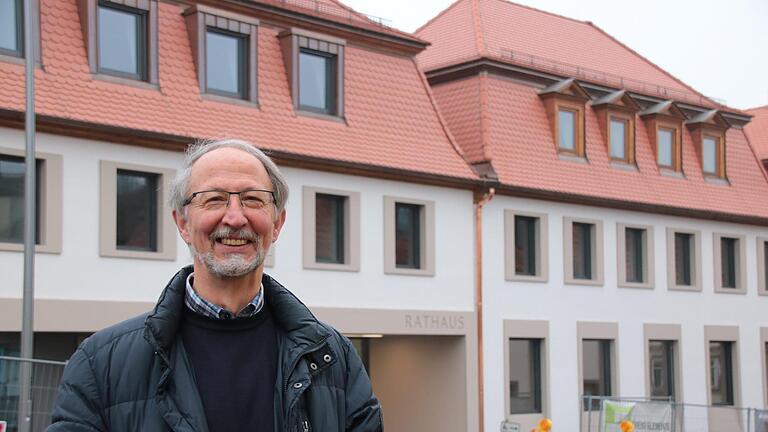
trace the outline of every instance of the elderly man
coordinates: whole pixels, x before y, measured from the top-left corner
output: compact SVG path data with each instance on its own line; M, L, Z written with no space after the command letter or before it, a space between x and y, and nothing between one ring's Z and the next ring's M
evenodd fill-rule
M288 186L275 164L262 152L244 141L227 140L193 145L187 151L186 167L175 181L172 192L173 215L182 239L189 245L194 261L193 266L181 269L169 282L152 312L102 330L86 340L73 355L64 372L49 431L227 431L382 431L381 410L360 360L350 342L331 327L318 321L296 297L263 271L264 258L271 244L276 241L285 221Z

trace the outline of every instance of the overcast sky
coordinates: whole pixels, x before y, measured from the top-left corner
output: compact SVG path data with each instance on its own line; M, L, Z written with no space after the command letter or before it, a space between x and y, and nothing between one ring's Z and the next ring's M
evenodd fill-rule
M609 0L517 0L518 3L580 20L590 21L667 71L705 95L716 98L735 108L745 109L768 104L768 0L647 0L643 1ZM357 11L382 18L391 26L411 32L449 6L454 0L341 0Z

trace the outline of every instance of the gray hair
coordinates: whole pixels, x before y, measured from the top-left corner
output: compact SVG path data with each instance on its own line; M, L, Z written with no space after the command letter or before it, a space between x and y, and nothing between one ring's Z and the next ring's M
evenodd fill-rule
M275 219L285 207L289 193L289 188L285 178L271 158L262 151L247 141L235 139L223 139L214 141L208 140L199 141L189 145L185 153L185 160L184 167L170 184L170 194L169 203L176 212L186 218L184 210L184 203L187 198L189 183L192 167L199 158L212 151L221 148L232 148L241 150L253 156L260 161L266 170L272 185L275 203Z

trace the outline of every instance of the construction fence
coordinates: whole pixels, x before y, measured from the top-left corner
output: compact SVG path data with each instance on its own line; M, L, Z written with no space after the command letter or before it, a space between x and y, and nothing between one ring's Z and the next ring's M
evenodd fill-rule
M58 386L66 363L60 362L0 356L0 422L5 421L7 425L7 432L17 432L19 425L20 380L23 366L31 367L32 380L31 395L31 415L28 419L31 423L30 432L43 432L51 422L51 416Z
M593 396L583 396L580 432L622 432L621 423L628 419L634 425L634 432L768 432L768 411L749 408L681 403L668 400L654 400L647 398L628 398Z

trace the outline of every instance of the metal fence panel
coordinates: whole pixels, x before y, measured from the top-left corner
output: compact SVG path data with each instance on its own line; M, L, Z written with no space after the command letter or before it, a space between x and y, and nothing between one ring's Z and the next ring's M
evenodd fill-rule
M18 432L18 418L20 385L19 381L21 364L25 362L32 366L32 378L31 397L32 401L31 422L31 432L42 432L50 424L52 411L58 386L66 363L50 361L0 356L0 421L7 421L7 432Z

